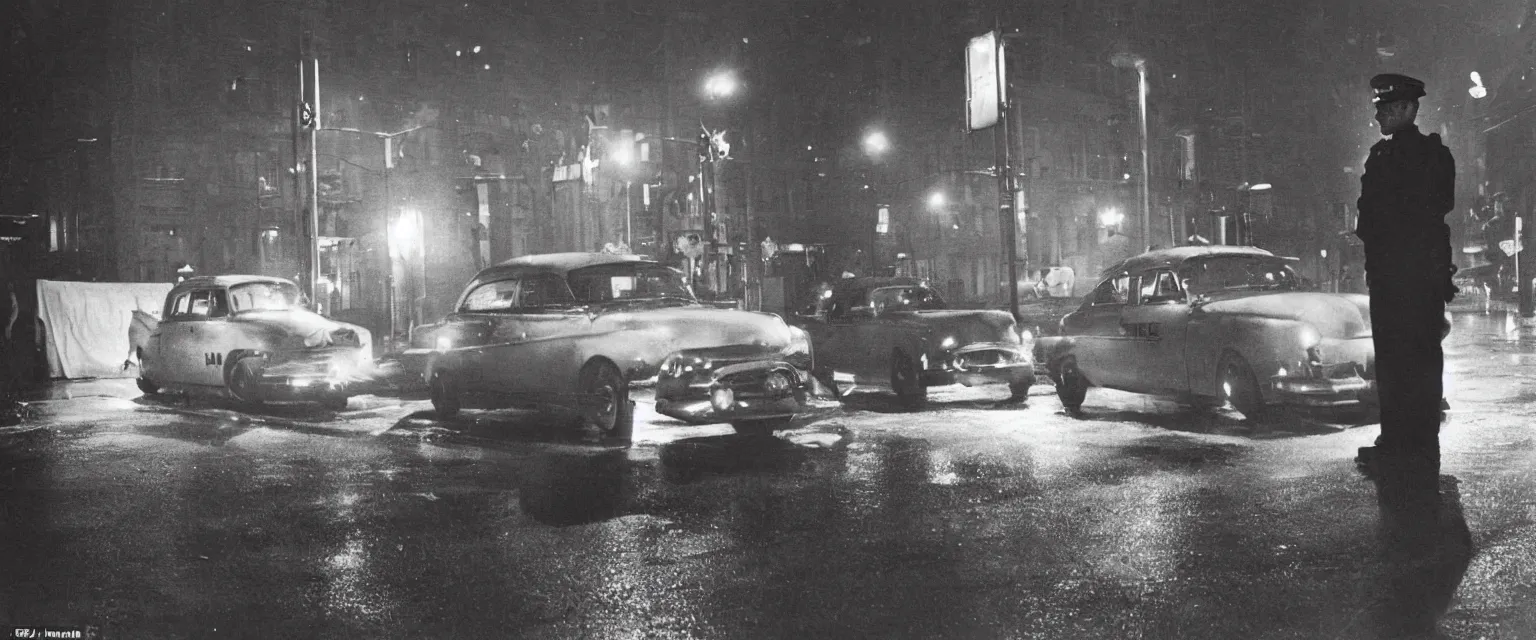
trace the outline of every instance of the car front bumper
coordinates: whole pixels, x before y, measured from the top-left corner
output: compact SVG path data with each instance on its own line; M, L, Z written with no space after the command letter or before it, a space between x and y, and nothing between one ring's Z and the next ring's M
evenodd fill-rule
M353 388L370 379L373 368L373 362L369 354L346 352L331 352L306 355L268 365L262 370L257 382L266 401L294 401L317 400L322 398L355 395Z
M1278 401L1283 404L1313 407L1340 407L1373 402L1376 396L1375 381L1364 376L1363 368L1353 363L1310 365L1306 371L1283 376L1275 375L1270 380Z
M978 386L996 384L1034 383L1037 373L1034 357L1020 345L1004 343L978 343L959 348L937 362L930 361L925 364L923 378L924 386L939 386L958 383L967 386Z
M811 378L808 373L787 362L779 360L763 360L730 364L676 374L664 370L658 375L655 384L655 404L657 413L690 423L701 424L790 417L804 411L811 388Z

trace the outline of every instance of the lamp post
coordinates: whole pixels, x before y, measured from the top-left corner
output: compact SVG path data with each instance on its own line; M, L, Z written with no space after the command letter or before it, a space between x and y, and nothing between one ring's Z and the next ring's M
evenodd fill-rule
M1139 56L1123 53L1112 56L1111 63L1118 68L1134 68L1138 75L1138 112L1141 165L1140 195L1141 199L1140 240L1143 249L1150 247L1150 212L1147 107L1148 85L1146 71L1146 60Z
M348 127L317 127L317 130L345 132L375 136L384 142L383 185L385 229L388 259L386 266L386 305L389 314L388 339L392 349L397 330L397 306L394 276L394 261L397 241L395 228L390 218L394 203L391 191L391 177L394 166L394 139L423 128L428 125L418 125L394 132L377 132ZM314 252L316 263L316 274L318 274L318 248ZM319 241L317 237L314 242L317 248Z

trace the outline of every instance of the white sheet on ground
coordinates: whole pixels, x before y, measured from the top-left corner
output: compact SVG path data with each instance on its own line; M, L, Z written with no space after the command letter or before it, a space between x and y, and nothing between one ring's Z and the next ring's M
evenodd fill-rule
M124 369L123 363L130 355L130 333L136 309L158 317L167 294L173 285L169 283L122 283L76 282L39 280L37 286L39 315L46 328L45 349L51 378L90 378L131 377L137 374L137 368Z

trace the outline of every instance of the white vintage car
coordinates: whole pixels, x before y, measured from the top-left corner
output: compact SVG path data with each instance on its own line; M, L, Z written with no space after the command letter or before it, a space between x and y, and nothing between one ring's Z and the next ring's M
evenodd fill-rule
M784 425L804 408L810 384L811 347L808 335L774 315L707 306L696 300L679 271L639 257L596 253L559 253L519 257L482 270L465 288L452 313L442 321L416 330L405 360L422 373L438 416L451 417L462 407L491 408L511 407L530 408L572 417L578 426L594 428L606 437L623 438L632 426L630 383L655 378L655 408L658 413L694 424L727 422L742 433L765 434Z
M333 321L308 309L300 289L290 280L262 276L228 275L195 277L178 284L167 294L162 319L152 328L146 344L138 348L140 366L139 389L150 394L162 391L224 390L239 401L252 404L288 401L317 401L332 409L344 408L353 392L353 384L370 378L374 365L370 332L360 326Z
M1076 310L1060 320L1060 335L1040 337L1037 343L1065 408L1076 412L1090 386L1173 397L1196 406L1230 405L1249 419L1259 417L1272 405L1332 407L1375 403L1374 358L1368 296L1307 291L1287 259L1257 248L1233 246L1188 246L1143 253L1112 267Z

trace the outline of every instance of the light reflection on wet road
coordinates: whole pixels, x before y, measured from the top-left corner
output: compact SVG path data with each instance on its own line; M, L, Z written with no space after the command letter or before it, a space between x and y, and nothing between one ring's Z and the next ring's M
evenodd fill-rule
M472 413L450 424L431 420L419 403L342 415L336 423L283 413L284 425L212 410L172 413L162 403L80 398L60 405L49 419L56 428L9 438L0 447L0 623L96 624L120 637L699 637L1374 638L1383 603L1427 603L1380 590L1395 565L1380 554L1389 509L1348 460L1376 431L1290 415L1261 425L1121 393L1093 390L1081 417L1067 416L1044 385L1024 408L996 406L997 391L944 390L920 413L901 412L885 393L856 393L842 405L828 401L794 429L769 440L742 439L721 426L689 427L654 416L643 401L633 449L602 448L561 434L533 413ZM1536 442L1525 419L1530 401L1532 339L1512 340L1502 317L1460 316L1448 346L1454 411L1445 435L1444 473L1460 481L1453 514L1471 526L1478 554L1467 563L1464 543L1424 558L1466 575L1441 627L1456 637L1536 638L1532 517ZM1455 522L1431 518L1409 528L1453 531Z

